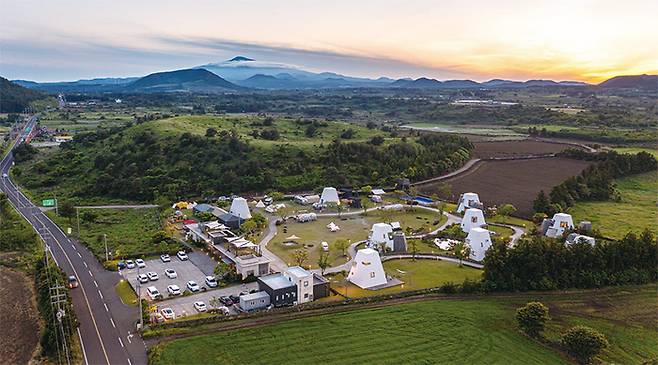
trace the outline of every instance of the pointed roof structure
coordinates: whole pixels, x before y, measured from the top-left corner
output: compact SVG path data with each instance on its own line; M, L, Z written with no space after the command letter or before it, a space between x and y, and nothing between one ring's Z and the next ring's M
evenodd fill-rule
M393 232L393 228L390 224L384 223L375 223L372 227L369 236L369 241L377 245L382 244L386 244L388 249L393 250L393 238L392 236Z
M475 208L470 208L465 211L461 224L461 227L464 232L468 233L472 228L481 227L486 224L482 210Z
M354 284L364 289L368 289L374 287L387 284L387 280L379 254L376 250L367 248L365 249L358 250L352 262L352 265L349 273L347 279Z
M340 205L340 200L338 196L337 190L333 187L325 187L321 195L320 200L320 204L335 203L339 205Z
M486 252L492 244L489 230L483 229L484 228L475 227L470 230L466 238L465 243L470 246L471 250L470 256L473 260L480 261L484 259Z
M241 197L237 197L233 199L229 212L229 213L244 220L252 218L246 199Z
M463 212L470 207L476 207L480 205L481 205L478 194L477 193L467 192L469 193L465 193L461 194L459 201L459 204L457 209L457 213L459 213Z
M256 208L265 208L266 206L263 202L262 200L259 200L255 205Z
M570 214L562 213L556 213L550 221L550 225L545 233L546 236L555 238L560 237L564 234L566 230L573 230L574 226L572 217Z

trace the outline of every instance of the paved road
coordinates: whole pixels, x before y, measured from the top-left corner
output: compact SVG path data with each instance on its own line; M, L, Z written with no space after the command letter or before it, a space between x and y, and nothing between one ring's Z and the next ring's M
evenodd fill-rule
M277 233L277 229L276 222L278 219L276 216L267 214L268 224L266 231L264 236L259 243L259 248L263 256L272 260L270 266L271 270L278 272L284 272L288 267L287 263L280 258L272 252L267 248L267 244L275 237Z
M147 204L145 205L110 205L88 206L76 206L76 208L85 209L144 209L157 208L160 206L151 204Z
M38 233L51 253L57 265L69 275L75 275L78 279L80 287L71 291L73 305L80 324L77 331L82 347L84 364L147 364L146 346L140 337L130 335L134 328L133 323L139 316L137 308L124 306L114 291L114 286L120 278L117 273L106 271L89 250L83 246L72 241L37 207L28 199L22 193L10 179L2 177L0 181L0 190L6 193L10 202ZM0 163L0 173L7 174L13 163L13 152L10 152ZM36 123L36 116L33 116L17 140L20 144L27 136L27 131L32 129Z

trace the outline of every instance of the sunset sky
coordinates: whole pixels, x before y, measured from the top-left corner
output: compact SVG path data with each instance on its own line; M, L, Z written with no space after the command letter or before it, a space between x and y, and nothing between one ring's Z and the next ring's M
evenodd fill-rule
M158 71L190 67L243 55L260 60L292 64L313 71L332 71L354 76L429 77L440 79L468 78L480 81L495 78L522 80L542 78L596 82L620 74L658 73L658 1L611 0L535 1L362 1L277 1L255 0L215 1L101 1L80 0L58 1L0 0L0 75L12 79L55 81L98 77L139 76Z

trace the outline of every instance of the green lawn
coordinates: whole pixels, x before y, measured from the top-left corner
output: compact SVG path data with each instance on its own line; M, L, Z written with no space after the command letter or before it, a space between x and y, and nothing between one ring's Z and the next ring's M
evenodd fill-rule
M612 149L620 153L631 154L637 154L637 153L642 151L647 152L651 154L655 157L658 158L658 149L652 148L630 147L618 147Z
M605 363L633 364L646 363L658 357L655 308L658 304L655 294L657 288L655 284L644 286L539 294L529 293L497 298L476 297L472 300L437 300L395 305L305 318L252 328L221 332L162 343L153 352L152 364L343 364L347 363L398 364L442 363L453 364L558 364L573 363L553 345L534 341L521 334L516 327L514 317L515 309L529 301L540 300L549 307L551 318L546 333L549 342L555 341L559 333L576 324L583 324L596 328L608 337L612 346L601 354L599 361Z
M620 238L630 231L639 232L649 227L654 233L658 234L656 207L658 203L658 175L654 172L618 179L617 187L621 194L621 201L589 202L579 202L568 211L573 215L575 221L588 220L592 222L595 229L599 230L605 235L614 238Z
M160 216L157 209L80 209L80 238L102 262L105 258L105 248L103 235L107 233L107 240L108 250L112 252L109 259L118 258L139 257L159 254L163 252L175 251L179 246L175 244L171 245L162 244L156 245L152 243L153 234L161 229ZM70 219L58 216L52 210L46 213L66 232L70 226L73 236L77 236L77 222L75 218ZM96 216L92 222L88 220L87 211Z
M121 280L115 285L115 290L123 303L127 305L134 306L137 304L137 296L135 292L132 287L127 280Z

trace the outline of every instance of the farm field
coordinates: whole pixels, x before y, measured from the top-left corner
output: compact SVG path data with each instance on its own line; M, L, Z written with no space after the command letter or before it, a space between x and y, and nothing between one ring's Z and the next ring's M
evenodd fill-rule
M439 123L412 123L401 127L412 129L425 131L460 134L497 137L516 138L524 138L527 134L518 132L504 127L488 125L467 125L451 124L447 123L443 124Z
M160 216L157 209L80 209L80 238L102 262L105 258L103 235L107 233L107 240L108 250L111 251L110 259L142 257L177 250L180 245L163 243L157 244L152 243L152 236L161 229ZM71 227L73 235L77 237L77 224L75 218L70 219L56 215L54 211L48 211L47 215L65 231L67 227Z
M588 220L592 222L595 229L600 230L603 235L613 238L621 238L630 231L638 233L648 227L654 234L658 234L658 229L656 207L658 203L658 175L654 172L624 178L617 180L617 187L621 195L621 201L589 202L579 202L568 211L573 215L574 220Z
M524 155L539 154L545 154L556 153L568 148L574 148L574 146L569 144L554 142L556 143L528 139L515 141L485 141L475 142L475 157L483 158L502 157L508 157Z
M532 203L540 190L549 191L568 177L578 175L590 162L560 158L544 158L540 159L500 161L485 161L479 164L476 168L456 177L442 181L452 186L452 196L442 197L453 201L457 200L460 194L466 192L477 192L484 203L488 205L511 203L517 208L516 216L529 217L533 214ZM433 189L434 184L429 184L418 188L427 194L436 193Z
M651 154L655 157L658 158L658 149L653 148L631 147L616 147L612 149L620 153L636 154L642 151L647 152Z
M422 363L430 359L432 363L543 364L563 364L574 363L553 345L561 332L574 325L581 324L590 326L604 333L612 345L600 355L600 360L605 363L646 363L658 357L655 308L658 304L655 296L656 284L643 286L546 293L530 293L461 299L442 297L438 299L330 314L282 322L253 328L247 328L176 340L157 345L152 358L154 364L203 363L224 364L241 363L282 363L299 364L316 363L339 364L348 362L385 364ZM545 334L550 343L542 343L530 340L517 329L514 318L516 308L536 299L548 305L552 319ZM296 351L281 351L291 347Z
M0 334L0 343L7 345L0 346L0 358L4 364L28 364L39 341L40 325L40 317L33 298L34 294L32 280L24 273L0 266L0 313L2 313L2 320L3 330Z
M445 216L439 217L436 213L419 209L415 209L402 212L386 211L371 211L366 216L360 215L346 215L341 218L337 217L323 217L314 222L299 223L291 219L287 221L287 232L283 232L284 227L279 225L277 234L267 247L289 264L293 263L292 253L299 249L305 249L308 254L308 259L305 265L317 268L317 263L321 250L321 242L326 241L330 246L329 257L330 267L343 263L347 260L335 246L335 242L341 239L350 240L354 242L365 240L373 224L386 221L399 221L403 229L411 228L414 232L424 227L435 228L446 220ZM331 222L336 224L342 229L337 232L330 232L325 226ZM293 240L286 239L294 235L300 238Z

